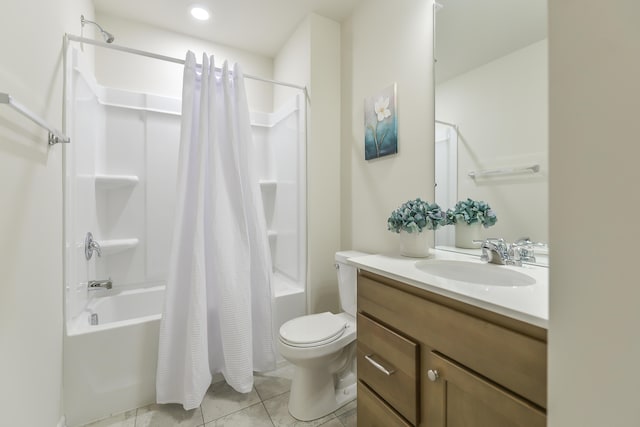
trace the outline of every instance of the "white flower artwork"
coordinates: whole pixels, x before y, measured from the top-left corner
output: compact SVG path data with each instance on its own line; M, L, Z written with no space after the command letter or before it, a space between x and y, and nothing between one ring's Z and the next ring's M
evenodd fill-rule
M365 111L365 159L369 160L397 153L397 125L396 102L396 83L382 90L376 95L366 99L364 107Z

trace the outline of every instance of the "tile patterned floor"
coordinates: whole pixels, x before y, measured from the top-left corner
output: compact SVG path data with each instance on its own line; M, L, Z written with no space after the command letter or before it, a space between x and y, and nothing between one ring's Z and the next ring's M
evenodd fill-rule
M310 422L302 422L295 419L288 413L287 406L293 369L292 365L286 365L270 373L256 375L254 379L254 389L248 394L237 393L224 382L215 383L209 389L200 407L190 411L184 411L180 405L150 405L89 424L83 427L286 427L356 427L356 405L355 401L320 419Z

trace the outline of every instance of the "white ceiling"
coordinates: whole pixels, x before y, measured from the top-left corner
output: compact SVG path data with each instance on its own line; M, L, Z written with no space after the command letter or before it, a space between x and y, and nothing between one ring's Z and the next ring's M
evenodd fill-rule
M93 0L97 12L118 16L191 36L273 57L305 17L312 12L340 22L349 16L357 4L364 0ZM437 13L436 56L438 60L436 68L436 81L441 82L544 38L547 31L547 0L438 0L444 7ZM188 6L195 3L204 5L212 11L212 19L205 22L196 21L189 15Z
M187 35L273 57L305 17L312 12L340 22L349 16L355 5L363 0L93 0L97 12L123 17ZM192 19L187 8L194 3L205 5L212 13L212 18L204 23Z
M443 7L436 14L436 83L444 81L545 38L547 34L547 0L439 0Z

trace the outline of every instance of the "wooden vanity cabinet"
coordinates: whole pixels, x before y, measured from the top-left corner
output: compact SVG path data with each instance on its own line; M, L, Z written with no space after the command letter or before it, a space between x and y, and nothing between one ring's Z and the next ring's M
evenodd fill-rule
M476 427L542 426L546 425L546 330L508 317L365 271L360 271L358 278L358 425L363 427L382 426Z

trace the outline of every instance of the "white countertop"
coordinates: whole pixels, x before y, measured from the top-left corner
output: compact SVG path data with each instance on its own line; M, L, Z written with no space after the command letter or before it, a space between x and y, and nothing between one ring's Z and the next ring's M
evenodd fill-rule
M411 258L398 255L378 254L349 258L348 262L363 270L406 283L413 286L513 318L544 328L548 328L548 268L531 265L525 265L521 267L493 265L490 267L509 269L527 274L535 279L536 283L532 285L512 287L502 286L489 286L457 281L430 274L415 267L416 262L429 259L455 260L481 263L478 257L462 254L432 249L429 258Z

